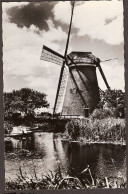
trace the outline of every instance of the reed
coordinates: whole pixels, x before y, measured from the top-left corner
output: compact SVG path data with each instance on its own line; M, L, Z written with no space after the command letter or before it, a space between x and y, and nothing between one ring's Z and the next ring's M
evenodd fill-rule
M54 189L82 189L89 188L87 189L100 188L126 188L126 181L121 177L104 177L103 179L99 178L94 179L93 177L89 166L87 166L87 168L82 171L79 176L80 177L63 176L62 172L61 172L60 168L57 169L59 170L55 173L49 170L49 171L46 175L42 175L42 177L43 178L39 179L34 168L33 174L31 174L31 178L29 175L29 178L25 172L24 173L21 167L19 169L20 174L15 181L10 181L6 182L5 187L6 185L6 190L34 190L49 189L53 190ZM85 173L89 173L90 177L90 179L84 178Z
M110 115L110 111L109 111L104 114L101 113L100 118L96 116L96 114L91 115L89 119L73 119L69 121L66 125L66 129L63 135L72 140L82 140L88 142L88 141L93 142L106 142L125 143L126 141L126 136L125 119L116 118L111 116ZM106 115L107 113L107 117Z

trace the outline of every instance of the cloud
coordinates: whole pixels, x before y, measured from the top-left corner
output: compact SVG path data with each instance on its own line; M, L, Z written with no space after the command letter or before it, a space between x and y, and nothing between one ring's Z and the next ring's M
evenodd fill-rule
M53 107L59 76L60 71L60 67L55 64L48 63L40 60L42 49L42 45L46 45L53 49L57 51L64 46L55 43L56 40L61 41L61 40L65 41L66 37L66 33L63 31L61 27L55 28L53 21L50 18L47 22L48 27L49 31L41 30L36 26L32 24L29 28L25 27L19 29L16 24L10 22L3 17L3 57L4 79L4 91L10 91L13 89L19 89L22 87L28 87L44 92L48 95L48 99L52 107ZM40 30L39 35L37 32Z
M55 40L65 40L66 36L66 35L62 30L61 28L55 29L53 25L49 26L49 31L47 32L43 31L41 35L39 35L33 32L36 30L36 26L32 26L28 29L24 27L23 29L17 28L16 24L5 23L3 26L3 45L4 43L3 52L3 57L5 66L4 69L7 70L10 68L9 73L11 73L14 75L20 75L18 76L25 75L29 75L27 74L35 75L39 70L40 68L40 74L42 68L46 68L41 64L45 62L40 62L40 57L43 44L44 45L46 45L53 49L57 51L61 48L59 45L53 42Z
M5 4L6 12L9 18L9 22L12 23L16 24L19 28L23 28L24 26L28 28L32 25L34 25L40 29L48 30L47 20L50 18L53 18L53 15L51 11L53 7L56 3L57 2L50 2L52 3L46 2L39 2L21 3L14 3L10 2L12 3ZM3 7L4 9L4 4Z
M5 10L9 9L13 7L17 7L20 8L24 6L29 4L29 2L10 2L12 3L8 2L2 2L2 8Z
M121 88L124 92L125 90L124 85L125 79L124 72L124 68L123 64L121 67L120 64L119 65L118 60L114 60L116 61L103 62L102 61L101 66L105 75L106 78L111 89L117 89ZM102 77L101 76L101 75L98 69L97 70L97 75L98 79L99 87L103 90L107 89Z
M123 2L121 1L105 1L107 2L99 1L101 2L95 1L89 1L82 4L80 5L75 7L73 21L73 27L77 28L79 30L77 35L80 36L88 35L92 38L95 39L104 40L106 43L114 45L119 44L123 42ZM66 2L60 2L56 4L53 10L55 20L57 20L67 24L68 23L69 25L70 14L71 10L70 2L68 1ZM106 20L113 20L110 22L106 25ZM111 19L115 18L114 19L114 20Z

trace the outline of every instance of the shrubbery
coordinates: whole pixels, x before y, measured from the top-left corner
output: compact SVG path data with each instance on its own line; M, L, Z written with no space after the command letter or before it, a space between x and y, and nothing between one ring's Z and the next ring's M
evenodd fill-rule
M12 130L13 126L14 125L8 122L4 122L4 126L5 134L10 134Z
M100 94L100 101L98 105L97 104L97 108L99 108L103 110L106 107L112 110L112 112L113 110L116 117L124 118L125 116L125 93L121 90L107 90L105 91L101 91Z
M101 109L103 108L99 109L95 109L91 115L90 114L90 118L95 119L102 119L110 117L114 117L115 119L116 115L116 109L114 108Z
M102 112L100 115L98 110L97 112L95 111L93 115L91 115L90 119L81 119L83 120L75 119L75 120L73 119L66 124L66 129L65 134L68 134L70 139L75 140L83 140L93 142L97 141L102 142L124 142L126 139L126 133L125 124L125 120L123 119L118 118L110 117L111 113L110 111L106 112ZM96 116L99 115L99 116L97 120Z

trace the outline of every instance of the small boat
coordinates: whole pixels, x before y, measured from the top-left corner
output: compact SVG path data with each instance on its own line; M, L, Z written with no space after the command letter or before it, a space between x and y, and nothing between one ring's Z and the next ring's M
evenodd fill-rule
M33 131L37 131L38 130L38 126L34 126L30 128L32 129L31 130Z
M31 130L36 132L37 131L41 131L43 129L43 125L39 124L34 124L36 125L32 125L34 126L30 128Z
M30 129L26 127L22 126L16 126L18 127L13 127L13 128L10 134L11 137L24 136L28 135L32 133L32 131L30 131Z

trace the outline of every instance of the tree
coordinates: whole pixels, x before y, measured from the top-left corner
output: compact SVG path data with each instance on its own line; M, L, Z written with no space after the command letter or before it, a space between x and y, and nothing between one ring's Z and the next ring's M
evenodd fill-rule
M5 113L5 117L8 117L12 115L12 113L16 112L18 111L23 112L27 114L33 114L35 108L47 107L47 108L49 107L49 103L47 102L46 95L45 93L42 93L29 88L23 88L19 90L13 90L12 92L4 93L4 103Z
M107 91L102 92L104 91L101 91L100 96L101 99L98 105L98 108L104 108L107 103L108 108L113 109L114 109L117 111L115 112L117 116L119 116L123 118L125 115L125 95L123 91L121 90L105 90Z

